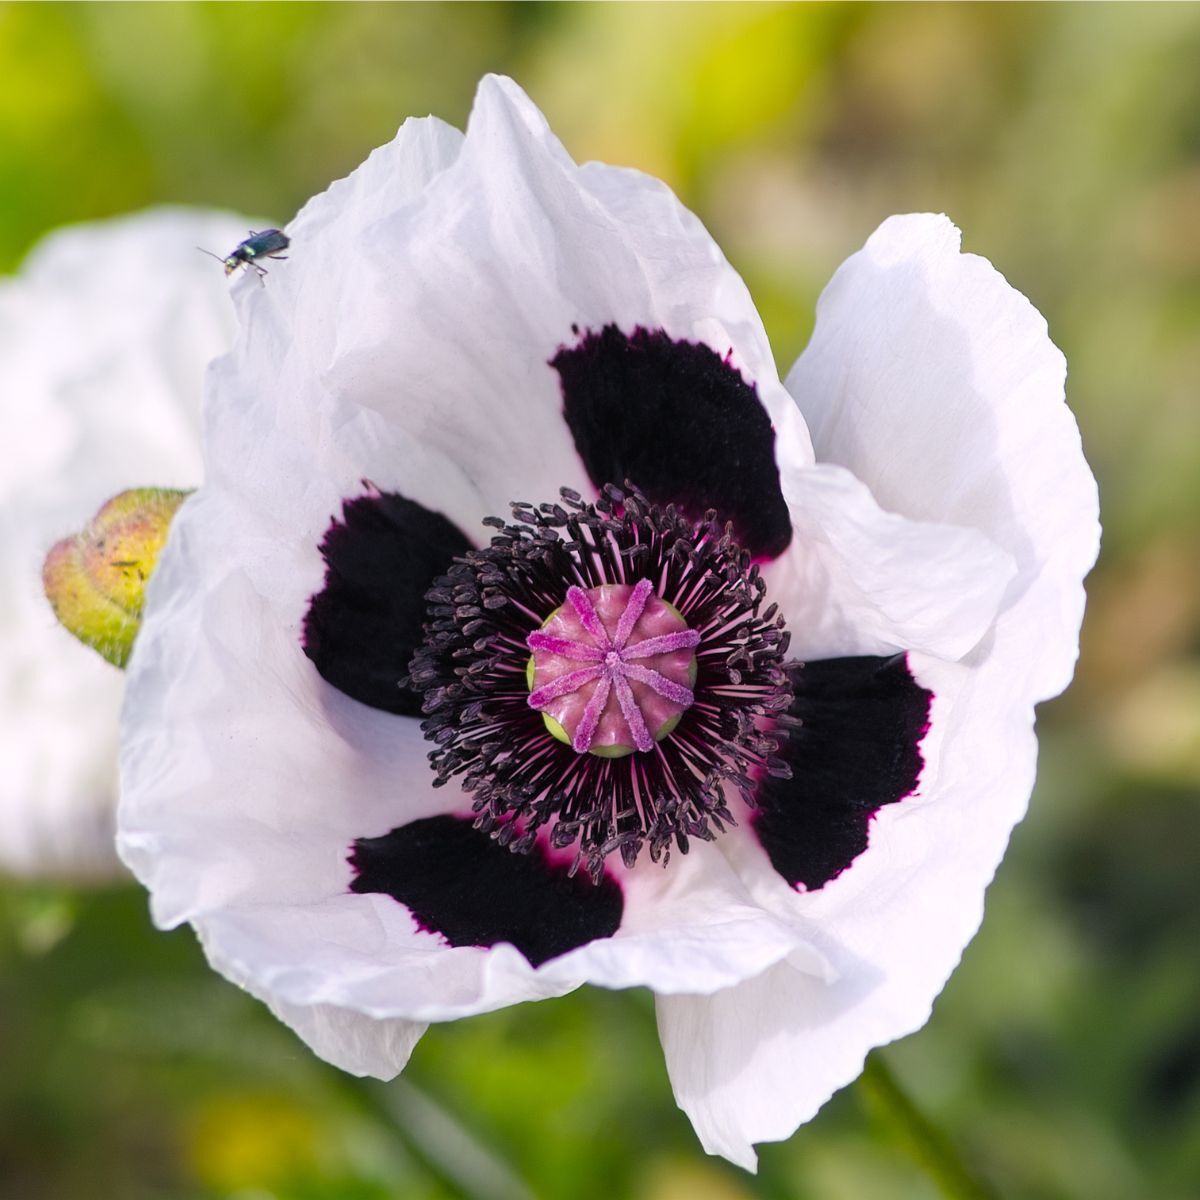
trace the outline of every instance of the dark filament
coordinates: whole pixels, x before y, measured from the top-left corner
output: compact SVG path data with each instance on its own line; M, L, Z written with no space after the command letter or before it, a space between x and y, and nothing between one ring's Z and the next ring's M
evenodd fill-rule
M429 756L440 786L455 777L472 797L476 825L515 851L527 852L544 829L553 848L577 847L575 863L599 880L607 857L616 850L631 867L645 844L653 861L668 862L672 844L686 853L690 837L711 840L733 822L722 786L728 781L751 803L757 775L789 776L790 770L777 754L786 732L775 723L792 701L791 683L783 665L789 637L773 604L760 613L765 590L758 568L712 511L698 522L610 484L594 505L563 488L561 504L513 504L513 524L493 517L484 522L497 530L488 547L463 556L431 587L424 645L414 654L407 683L423 695L423 731L435 747ZM672 732L647 751L616 759L580 754L551 735L529 701L527 639L576 587L585 591L604 584L636 585L642 578L680 612L688 627L699 634L694 700Z

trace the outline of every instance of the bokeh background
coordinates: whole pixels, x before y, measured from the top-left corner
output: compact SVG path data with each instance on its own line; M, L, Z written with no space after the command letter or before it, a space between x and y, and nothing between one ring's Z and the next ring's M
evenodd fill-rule
M1105 527L1076 685L1041 713L1043 764L1033 805L990 892L986 922L923 1031L887 1052L895 1072L1001 1197L1190 1200L1200 1194L1200 64L1200 8L1195 5L186 4L0 4L0 271L14 270L37 236L58 225L166 202L213 204L285 223L307 197L353 167L407 115L434 112L461 125L480 73L501 69L524 83L574 155L639 166L668 180L711 229L756 296L783 372L806 342L820 286L887 214L945 210L963 227L966 248L987 255L1045 314L1070 363L1069 395L1100 483ZM81 892L0 883L0 1196L5 1200L382 1200L389 1197L920 1200L936 1193L851 1087L786 1144L765 1147L756 1180L703 1155L670 1097L647 994L594 991L432 1029L396 1086L368 1089L321 1065L263 1009L207 970L189 932L154 933L137 888Z

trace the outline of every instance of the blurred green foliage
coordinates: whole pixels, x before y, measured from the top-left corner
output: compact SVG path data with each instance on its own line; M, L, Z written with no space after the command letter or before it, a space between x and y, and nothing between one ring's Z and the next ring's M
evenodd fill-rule
M351 169L410 112L463 122L480 72L507 70L529 89L573 154L640 166L667 179L703 218L752 287L784 370L806 340L819 287L888 213L943 209L1045 314L1071 365L1070 396L1101 484L1106 530L1075 688L1042 713L1043 765L1034 804L990 893L987 920L924 1030L890 1052L896 1072L1004 1197L1187 1200L1200 1185L1200 554L1200 9L1193 5L705 5L7 4L0 6L0 269L11 269L39 234L57 225L167 201L221 205L284 222L308 196ZM258 1005L207 971L189 932L153 933L138 890L70 894L10 886L0 892L0 1189L2 1200L370 1200L455 1196L659 1200L921 1200L934 1192L846 1092L788 1143L765 1148L756 1180L703 1156L669 1094L647 996L594 991L431 1030L399 1085L374 1089L323 1067Z

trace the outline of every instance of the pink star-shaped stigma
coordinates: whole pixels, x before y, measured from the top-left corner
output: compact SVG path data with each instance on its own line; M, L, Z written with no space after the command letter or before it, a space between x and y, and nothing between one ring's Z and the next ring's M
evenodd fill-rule
M695 701L692 690L636 660L693 648L700 642L699 632L687 628L630 642L631 636L654 592L650 580L642 579L634 586L611 632L602 620L592 596L604 591L603 587L587 592L574 585L567 591L567 600L587 641L539 629L525 639L529 649L587 665L563 673L530 691L528 705L541 712L554 701L596 682L571 737L571 745L578 754L590 751L611 692L615 697L636 750L649 751L656 742L632 683L640 684L643 697L648 689L682 712Z

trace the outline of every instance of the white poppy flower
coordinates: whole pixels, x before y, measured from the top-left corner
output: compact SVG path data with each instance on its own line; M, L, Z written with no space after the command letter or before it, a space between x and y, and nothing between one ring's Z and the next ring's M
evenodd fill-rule
M55 541L78 530L112 494L139 482L194 487L201 478L199 414L205 364L231 346L236 323L222 269L196 251L197 244L225 251L247 234L242 220L225 214L165 208L123 218L65 228L50 235L29 255L20 274L0 282L0 392L5 412L5 435L0 441L0 540L5 566L0 582L0 706L4 731L4 770L0 777L0 870L26 875L78 879L110 877L121 870L113 842L117 726L123 675L57 625L42 593L42 560Z
M464 135L434 119L416 120L296 217L287 267L235 289L243 332L209 378L206 485L182 507L154 581L132 662L123 726L121 849L164 927L192 921L214 966L263 999L325 1058L352 1072L386 1077L400 1069L426 1024L566 992L584 983L654 989L671 1083L707 1149L752 1168L754 1142L784 1138L860 1070L867 1050L919 1027L981 918L983 894L1034 781L1033 706L1069 682L1097 531L1095 487L1063 397L1064 365L1037 313L984 260L959 254L957 230L942 216L892 217L840 271L822 299L813 342L782 385L748 291L701 225L661 183L632 171L572 161L513 82L486 78Z

